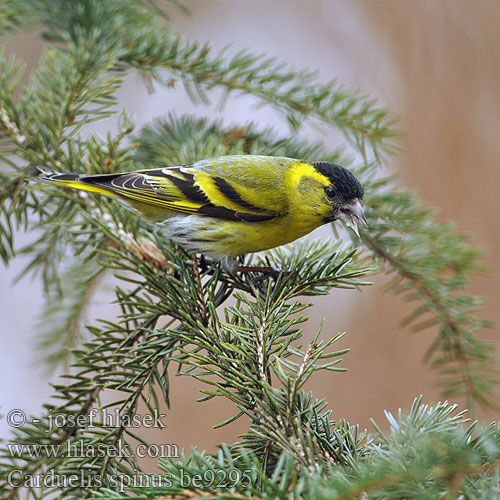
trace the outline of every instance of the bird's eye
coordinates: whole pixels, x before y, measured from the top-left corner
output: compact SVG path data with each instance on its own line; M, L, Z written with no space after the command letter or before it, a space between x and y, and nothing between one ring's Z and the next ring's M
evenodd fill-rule
M325 188L325 193L328 198L333 198L335 194L335 189L333 187L329 186Z

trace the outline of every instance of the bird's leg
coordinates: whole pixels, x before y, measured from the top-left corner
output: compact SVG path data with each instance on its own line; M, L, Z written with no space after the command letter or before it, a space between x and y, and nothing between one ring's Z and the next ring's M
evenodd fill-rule
M202 273L206 272L208 268L208 266L204 255L202 253L200 256L199 262L199 266Z
M254 282L262 281L270 277L275 279L281 276L288 276L292 271L285 271L268 266L238 266L236 259L229 257L224 257L221 261L222 268L229 273L232 274L236 272L246 273L251 272L262 274L253 279ZM203 254L200 256L200 266L206 265Z
M204 290L202 283L200 274L200 270L197 257L195 253L192 254L193 262L193 272L196 285L198 290L200 307L200 319L205 326L208 325L209 319L209 315L206 303L205 301Z
M243 273L250 272L262 273L262 275L254 279L254 281L260 281L270 277L277 279L280 276L285 276L289 275L293 271L285 271L274 268L270 266L238 266L236 270Z

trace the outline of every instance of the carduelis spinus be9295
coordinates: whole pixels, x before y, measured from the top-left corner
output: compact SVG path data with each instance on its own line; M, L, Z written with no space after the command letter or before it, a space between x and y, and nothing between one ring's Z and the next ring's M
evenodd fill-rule
M203 160L192 164L125 173L90 175L80 175L68 173L55 173L39 167L40 179L68 187L118 198L137 210L147 219L158 224L166 236L193 252L198 252L220 261L228 271L237 271L236 257L247 253L260 251L283 245L307 234L323 224L341 219L357 233L357 220L366 223L361 204L364 192L360 183L352 173L340 165L321 161L312 163L291 158L253 155L233 155Z

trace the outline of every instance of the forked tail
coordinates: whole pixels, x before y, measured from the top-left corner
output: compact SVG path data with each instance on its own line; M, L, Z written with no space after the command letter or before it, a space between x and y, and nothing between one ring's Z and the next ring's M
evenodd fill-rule
M81 175L72 173L61 173L53 171L45 167L40 167L30 166L26 169L28 173L38 175L30 180L34 182L44 182L57 184L64 187L92 192L108 196L117 197L118 195L110 189L108 189L102 185L113 180L113 179L122 174Z

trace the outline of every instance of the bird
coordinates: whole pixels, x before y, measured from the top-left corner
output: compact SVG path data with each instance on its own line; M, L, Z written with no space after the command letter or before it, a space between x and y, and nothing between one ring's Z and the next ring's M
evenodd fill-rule
M125 203L146 219L156 224L167 237L191 252L201 254L221 263L222 267L229 272L256 270L271 273L276 270L266 267L238 266L237 256L270 249L294 241L326 223L341 220L359 236L357 222L368 225L362 207L364 191L359 180L346 167L326 161L311 162L292 158L260 155L232 155L205 159L184 165L119 173L86 175L56 172L44 167L37 167L38 180L66 187L113 197Z

